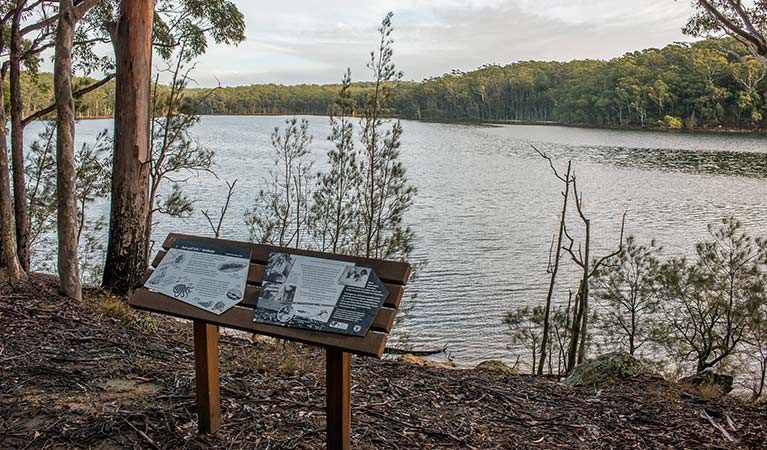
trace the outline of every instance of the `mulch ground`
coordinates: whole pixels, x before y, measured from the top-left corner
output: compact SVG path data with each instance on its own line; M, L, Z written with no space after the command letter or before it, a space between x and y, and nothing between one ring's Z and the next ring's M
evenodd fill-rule
M0 449L33 448L195 448L318 449L324 447L324 357L319 349L232 334L221 336L221 386L224 427L213 436L197 435L191 324L127 310L122 300L91 289L82 305L60 298L51 277L34 276L32 285L16 290L0 281ZM658 378L640 377L590 388L569 386L550 380L478 370L460 370L358 358L353 361L353 449L422 449L630 448L767 448L767 407L751 405L730 397L705 401L678 386Z

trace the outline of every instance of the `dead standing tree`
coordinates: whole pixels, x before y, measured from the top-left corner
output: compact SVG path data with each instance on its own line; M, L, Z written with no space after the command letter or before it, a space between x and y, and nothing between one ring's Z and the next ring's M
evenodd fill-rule
M566 223L563 230L569 242L567 246L562 248L571 256L572 261L582 269L582 274L572 312L572 317L568 357L566 368L568 373L574 368L576 364L580 364L585 358L588 323L589 301L589 280L607 260L620 254L623 244L623 237L626 213L624 212L621 223L621 229L618 249L607 255L597 259L591 260L591 223L583 211L583 196L578 191L575 173L572 177L572 193L577 212L584 226L584 234L583 243L574 251L574 238L568 233Z
M552 159L547 155L531 145L532 148L543 158L547 160L555 176L564 183L563 199L563 203L561 211L559 227L553 261L552 260L550 250L549 261L547 271L550 275L550 279L544 312L543 325L543 331L541 343L540 360L537 372L538 375L543 375L544 364L547 357L547 350L549 334L551 307L561 256L563 236L564 234L567 208L571 183L575 181L571 174L571 161L568 161L567 167L564 176L560 175L556 168L554 167Z

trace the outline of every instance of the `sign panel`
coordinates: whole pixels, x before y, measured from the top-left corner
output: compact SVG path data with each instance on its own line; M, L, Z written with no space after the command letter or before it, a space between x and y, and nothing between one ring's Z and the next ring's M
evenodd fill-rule
M365 335L388 294L376 273L369 267L346 262L281 253L271 253L267 264L263 283L254 318L256 322L357 336Z
M200 242L187 240L177 240L143 286L151 291L161 293L215 314L221 314L240 302L244 296L251 254L251 250L246 248L232 247L215 243Z

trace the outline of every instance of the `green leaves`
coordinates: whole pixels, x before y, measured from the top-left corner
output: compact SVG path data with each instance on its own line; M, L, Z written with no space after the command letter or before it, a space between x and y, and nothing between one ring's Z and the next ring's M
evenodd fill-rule
M412 205L416 190L409 182L405 168L400 158L400 139L403 131L400 122L387 118L401 75L393 61L391 12L383 20L379 29L380 38L378 48L372 52L368 65L374 80L365 86L364 104L357 103L349 69L345 74L334 99L328 103L333 149L328 152L328 170L316 175L316 185L307 158L311 141L306 120L288 119L283 130L275 129L272 135L272 145L275 150L275 165L254 202L253 208L246 211L246 222L250 228L252 240L286 246L300 246L377 258L407 258L412 250L413 232L404 222L404 215ZM354 113L361 113L359 134L355 136Z
M742 223L730 217L708 226L710 239L696 245L697 260L693 265L682 259L673 259L663 265L660 274L660 292L666 318L663 336L666 347L680 359L695 362L698 371L718 365L739 351L750 328L749 318L755 317L753 312L767 305L767 250L763 240L753 238L742 229Z
M225 0L159 0L156 4L153 34L155 49L163 59L171 59L176 48L183 47L182 56L187 62L207 52L208 36L217 44L237 45L245 40L245 30L244 17L233 2Z
M661 250L653 241L646 245L638 243L634 236L628 236L623 247L617 256L607 260L591 280L593 284L592 291L594 297L603 309L599 322L600 327L604 332L607 340L612 341L632 355L650 340L660 307L658 282L661 263L659 257Z
M313 175L311 171L312 164L307 158L310 152L309 146L312 141L312 137L309 132L307 120L294 118L286 119L284 129L275 128L271 136L272 145L274 149L274 165L254 201L253 207L245 211L245 221L249 228L251 241L267 243L284 247L304 247L308 246L304 240L310 232L310 204Z

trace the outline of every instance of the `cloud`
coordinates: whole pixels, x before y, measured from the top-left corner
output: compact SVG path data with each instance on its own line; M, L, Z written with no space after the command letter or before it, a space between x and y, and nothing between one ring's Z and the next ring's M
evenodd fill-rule
M369 52L377 42L376 25L389 9L395 12L395 61L408 79L417 80L447 72L453 69L470 70L487 63L505 64L521 60L568 60L578 58L611 58L629 51L661 46L684 38L680 30L691 13L689 3L670 0L433 0L429 1L381 0L337 0L333 1L299 0L288 2L256 2L241 0L237 4L245 15L247 26L247 41L237 47L213 46L199 61L195 77L202 86L216 85L218 78L224 86L270 82L288 84L338 82L347 66L352 68L354 79L369 79L365 65Z

